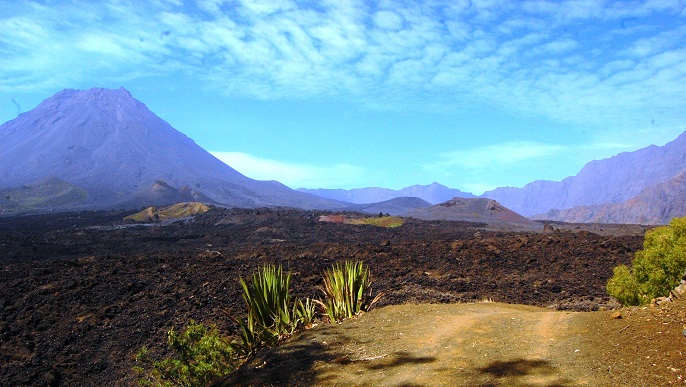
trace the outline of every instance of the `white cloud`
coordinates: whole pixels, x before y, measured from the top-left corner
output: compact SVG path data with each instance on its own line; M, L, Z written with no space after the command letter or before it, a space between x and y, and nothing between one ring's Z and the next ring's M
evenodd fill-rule
M443 153L439 155L439 161L427 166L429 168L450 168L455 167L470 170L480 170L517 164L527 160L544 158L565 151L564 146L522 141L520 142L512 142L488 145L474 148Z
M101 53L107 56L111 56L120 57L125 55L125 51L120 45L116 43L114 37L99 34L97 35L85 35L78 43L79 48L86 51Z
M678 88L686 82L686 52L677 44L686 38L686 28L647 24L643 15L677 18L685 7L681 2L648 1L637 5L614 1L526 1L520 8L499 1L450 4L387 1L378 12L363 1L330 1L313 4L284 0L262 1L203 0L182 6L179 0L158 0L148 3L108 2L88 5L65 3L28 8L10 5L6 17L0 17L0 80L0 89L8 91L24 88L62 87L75 83L103 83L127 74L190 75L200 79L204 86L232 95L262 98L318 98L324 96L351 98L363 105L400 109L443 105L449 108L478 101L526 115L543 116L559 121L588 124L613 123L619 128L636 121L641 110L655 106L674 117L685 109ZM622 24L628 19L639 21L628 31Z
M397 14L393 12L389 11L379 11L373 17L375 25L383 29L396 30L400 29L402 26L402 18Z
M288 163L281 161L256 157L246 153L236 152L214 152L210 153L245 176L259 180L276 180L292 188L332 188L349 187L353 181L358 181L364 173L364 168L348 164L337 164L329 166L317 166L305 164Z

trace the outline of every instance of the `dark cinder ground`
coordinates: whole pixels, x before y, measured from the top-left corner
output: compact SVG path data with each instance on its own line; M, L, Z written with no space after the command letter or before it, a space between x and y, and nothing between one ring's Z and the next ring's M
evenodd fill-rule
M318 222L321 212L271 209L250 210L216 209L190 220L163 225L132 226L120 221L131 212L92 212L0 218L0 382L9 385L134 385L134 355L143 344L151 348L154 354L162 354L167 329L182 326L190 319L217 326L228 335L236 333L236 327L227 316L242 317L245 312L240 295L239 276L246 277L266 263L280 264L292 272L293 295L318 297L322 272L334 262L360 258L371 267L375 290L386 293L378 306L426 303L452 303L488 300L564 310L588 311L615 306L605 294L605 285L615 265L632 261L633 253L641 247L643 227L594 226L594 234L574 225L553 233L512 233L480 230L477 224L410 220L399 228L387 229L370 226ZM683 310L669 316L671 323L679 325ZM621 333L637 328L636 335L646 335L633 323ZM606 319L607 314L583 313L594 318Z

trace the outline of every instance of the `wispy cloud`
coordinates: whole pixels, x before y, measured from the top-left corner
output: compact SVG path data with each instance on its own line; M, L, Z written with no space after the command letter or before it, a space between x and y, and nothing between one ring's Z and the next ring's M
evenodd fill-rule
M440 168L451 168L455 167L470 170L483 170L490 169L495 167L500 168L510 165L516 165L520 164L524 161L543 158L563 152L567 149L563 146L546 144L533 142L510 142L508 143L488 145L479 147L444 153L438 156L439 161L429 164L425 167L429 169Z
M530 170L537 170L538 179L545 179L546 165L556 163L570 166L567 175L560 176L555 181L576 174L588 161L610 157L622 151L630 151L642 148L628 138L626 142L609 141L599 137L592 142L559 145L530 141L519 141L479 146L438 154L433 161L422 166L427 173L433 176L442 176L443 181L457 180L456 187L466 191L478 194L503 186L522 186L531 182Z
M351 98L366 105L398 109L426 106L458 106L483 102L526 115L543 116L567 122L596 124L616 121L618 126L637 121L641 110L651 106L672 117L684 108L681 85L686 84L686 51L680 43L686 39L686 28L680 18L685 8L682 2L648 1L628 4L622 1L572 1L478 2L420 3L391 1L376 5L360 1L334 1L311 3L285 0L263 1L199 0L187 6L176 0L131 3L112 0L97 4L63 3L41 6L7 5L8 12L0 20L0 91L27 88L61 87L94 79L116 79L127 76L190 74L202 80L204 86L232 95L260 98L314 98L324 96ZM650 23L657 16L661 21L659 27Z
M257 180L277 180L292 188L332 188L349 187L352 182L358 181L365 171L362 167L346 164L339 164L328 166L318 166L303 164L298 164L262 158L239 152L210 152L217 158L244 175Z

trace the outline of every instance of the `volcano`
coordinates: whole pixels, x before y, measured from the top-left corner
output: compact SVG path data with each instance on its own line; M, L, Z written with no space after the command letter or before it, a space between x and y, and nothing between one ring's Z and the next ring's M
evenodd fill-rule
M543 225L528 219L517 213L503 206L495 200L483 198L464 198L456 197L445 202L430 207L418 208L408 211L403 215L406 216L426 220L440 220L461 221L481 223L504 229L520 230L543 230Z
M212 155L152 112L123 88L117 90L95 88L87 90L64 90L43 101L39 106L0 126L0 189L13 194L23 191L17 187L28 187L33 194L47 182L56 182L59 186L72 185L87 194L72 195L73 201L62 202L58 208L71 209L92 209L131 208L146 205L160 205L186 196L221 205L240 207L286 206L307 209L324 209L340 207L342 203L295 191L276 181L257 181L244 176ZM28 210L40 210L49 207L38 198L30 201L33 206L22 206ZM5 208L13 207L9 193L2 203ZM18 202L27 203L20 197L14 197Z

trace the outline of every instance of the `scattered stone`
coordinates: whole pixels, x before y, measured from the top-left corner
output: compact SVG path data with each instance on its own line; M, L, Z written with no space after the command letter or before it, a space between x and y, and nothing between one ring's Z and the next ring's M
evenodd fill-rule
M683 297L686 293L686 282L685 284L683 280L682 283L674 289L671 293L674 298L676 298Z
M61 377L58 371L57 371L53 369L46 373L44 378L45 384L52 387L54 386L58 386L60 385Z
M206 250L199 253L198 254L198 258L207 259L221 258L223 255L221 252L213 250Z
M622 315L621 312L617 311L613 313L612 316L613 319L622 319Z

